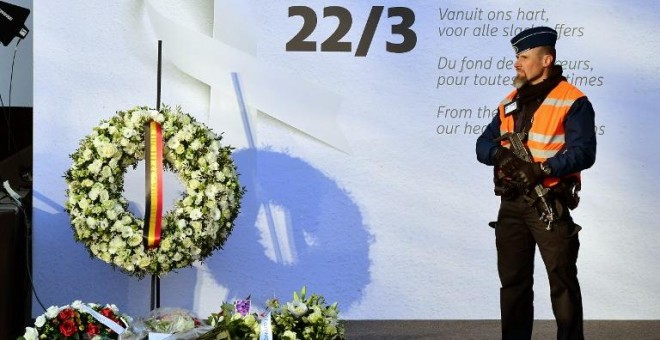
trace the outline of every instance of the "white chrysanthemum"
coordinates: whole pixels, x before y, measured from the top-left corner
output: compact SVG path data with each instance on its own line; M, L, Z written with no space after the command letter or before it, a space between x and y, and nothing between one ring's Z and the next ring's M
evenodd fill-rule
M133 234L129 240L128 243L131 247L135 247L142 243L143 240L143 236L139 234Z
M119 249L124 247L125 243L121 237L117 236L110 241L109 246L108 252L111 254L115 254Z
M177 148L181 145L180 142L179 138L176 137L178 136L175 136L171 138L170 139L167 143L167 147L173 150Z

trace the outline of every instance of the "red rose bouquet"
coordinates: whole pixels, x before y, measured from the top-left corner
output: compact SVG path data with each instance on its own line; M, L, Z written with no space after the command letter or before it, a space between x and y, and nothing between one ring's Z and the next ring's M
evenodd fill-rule
M107 305L103 306L91 303L85 305L80 301L74 301L71 305L61 306L63 307L53 306L49 307L45 313L36 318L34 327L26 327L26 332L20 339L28 340L47 339L118 339L119 334L125 329L132 320L132 318L124 314L120 313L115 305Z

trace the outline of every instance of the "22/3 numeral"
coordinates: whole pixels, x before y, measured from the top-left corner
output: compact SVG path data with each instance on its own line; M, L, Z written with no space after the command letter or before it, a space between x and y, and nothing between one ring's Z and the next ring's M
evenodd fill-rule
M415 13L408 7L390 7L387 12L388 18L397 17L402 18L400 23L392 25L391 30L392 35L399 35L404 39L399 43L386 42L386 51L393 53L403 53L411 51L416 46L417 38L415 31L411 28L415 20ZM336 29L321 45L321 52L352 52L352 43L348 41L341 41L351 28L353 23L351 12L347 9L339 6L330 6L323 9L323 17L335 17L339 20ZM307 40L316 28L318 22L316 13L312 8L305 6L290 6L289 11L289 17L298 16L303 17L303 25L295 36L286 43L286 51L317 51L317 41ZM384 9L384 6L373 6L363 30L354 56L363 57L367 55Z

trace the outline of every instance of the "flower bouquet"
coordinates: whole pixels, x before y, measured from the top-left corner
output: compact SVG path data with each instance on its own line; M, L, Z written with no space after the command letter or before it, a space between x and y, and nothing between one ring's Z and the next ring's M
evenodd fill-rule
M344 340L344 326L338 318L339 311L336 303L327 305L323 296L313 294L308 297L305 286L301 291L293 293L293 301L282 304L276 299L267 300L267 310L261 313L249 312L249 303L246 310L244 301L238 301L234 304L223 304L220 313L212 314L208 321L214 329L198 338L201 340L264 339L271 335L272 339L293 340L305 339L316 340Z
M224 339L228 340L237 339L259 339L260 332L259 315L256 313L250 313L250 301L249 298L245 300L239 300L232 304L226 303L222 304L220 313L214 313L207 319L207 323L214 328L197 339L202 340L209 340Z
M297 340L298 339L315 339L334 340L345 339L344 334L344 327L338 318L339 311L336 303L331 305L327 305L323 296L313 294L308 298L306 293L306 287L303 287L300 292L293 292L293 301L282 304L276 299L272 299L267 302L268 307L272 310L271 315L272 333L275 339Z
M92 303L85 304L78 300L69 305L60 307L56 306L49 307L44 314L37 317L35 323L34 327L27 327L24 335L18 339L25 340L48 339L88 339L92 340L105 339L118 339L119 334L125 329L132 320L132 318L119 312L116 306L111 304L103 306Z
M120 340L137 340L158 338L177 339L196 339L200 335L208 332L211 328L206 326L204 323L190 312L179 308L171 308L165 307L152 310L145 318L137 318L120 338Z

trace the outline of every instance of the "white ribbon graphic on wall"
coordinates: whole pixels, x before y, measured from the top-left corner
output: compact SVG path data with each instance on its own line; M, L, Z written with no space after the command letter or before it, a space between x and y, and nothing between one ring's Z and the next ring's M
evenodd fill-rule
M210 105L210 119L218 120L223 132L247 131L241 140L239 133L228 133L229 142L237 148L248 146L249 134L256 131L248 131L240 114L223 112L223 102L233 91L231 73L238 73L246 98L248 106L272 117L292 128L335 148L342 151L348 151L348 145L336 121L336 115L340 106L341 98L335 93L310 82L297 78L291 73L275 69L265 61L259 60L255 55L257 42L247 5L240 1L233 0L229 1L218 0L214 1L214 38L206 36L189 29L163 16L157 9L153 0L147 0L146 5L151 22L157 36L164 41L165 56L184 72L211 86Z

